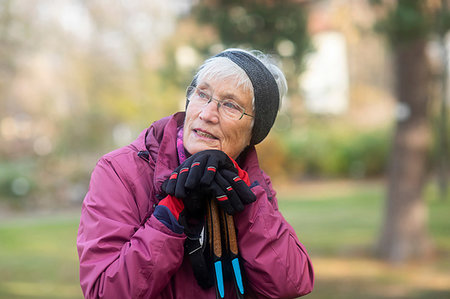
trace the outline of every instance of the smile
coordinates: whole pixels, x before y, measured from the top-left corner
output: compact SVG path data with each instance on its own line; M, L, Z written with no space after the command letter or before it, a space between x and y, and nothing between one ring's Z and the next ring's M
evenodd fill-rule
M218 138L206 132L198 130L199 129L194 129L194 131L198 136L210 139L218 139Z

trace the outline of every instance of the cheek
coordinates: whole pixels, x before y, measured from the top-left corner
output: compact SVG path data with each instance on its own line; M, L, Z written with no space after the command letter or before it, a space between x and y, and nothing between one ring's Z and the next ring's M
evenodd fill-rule
M189 105L186 110L184 125L185 128L189 128L192 123L196 118L196 114L198 114L195 108L191 108Z
M184 123L184 127L183 138L185 141L188 140L188 136L190 131L189 129L193 120L193 118L192 111L188 108L186 111L186 113Z
M252 128L252 123L251 121L247 121L246 123L242 125L239 129L239 133L242 139L244 139L245 142L249 142L251 138Z
M252 134L252 125L250 121L248 125L248 126L245 127L244 132L245 132L243 138L242 138L244 143L244 147L247 147L250 143L251 138Z
M191 118L192 120L192 116L193 112L189 104L187 108L186 107L185 116L185 126L187 122L188 123Z
M251 138L251 129L247 129L241 138L244 145L244 147L248 146L250 142Z
M244 149L247 145L249 145L251 137L251 129L250 124L245 124L247 125L235 127L229 131L227 140L228 142L228 146Z

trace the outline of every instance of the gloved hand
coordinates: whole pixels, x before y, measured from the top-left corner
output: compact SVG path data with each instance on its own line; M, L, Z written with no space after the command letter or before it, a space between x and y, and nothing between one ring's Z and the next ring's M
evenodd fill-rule
M219 206L228 214L232 215L243 210L245 205L255 201L256 197L249 187L250 183L247 172L241 169L237 165L239 175L226 169L220 169L216 174L214 180L209 187Z
M171 195L168 195L159 202L154 211L153 215L167 227L175 233L184 233L191 238L195 238L199 236L204 224L204 205L193 211L191 211L187 208L182 199L177 198ZM201 202L202 204L204 200L201 194L195 194L192 199L196 202Z
M166 184L162 185L165 193L173 195L178 198L186 198L193 190L198 189L199 186L209 186L213 180L217 170L220 169L226 169L237 172L237 171L231 158L223 152L219 150L204 150L193 155L187 159L179 166L174 170Z
M166 197L159 202L154 211L153 215L167 227L171 230L176 233L183 233L184 228L179 222L180 216L184 211L184 204L182 200L175 197L171 195L167 195Z
M202 214L204 207L204 199L214 197L225 212L232 215L244 209L244 204L248 204L255 201L256 197L249 187L250 183L247 172L241 169L235 161L223 152L219 150L207 150L196 153L175 169L167 181L165 181L162 187L165 192L183 200L186 208L191 214Z

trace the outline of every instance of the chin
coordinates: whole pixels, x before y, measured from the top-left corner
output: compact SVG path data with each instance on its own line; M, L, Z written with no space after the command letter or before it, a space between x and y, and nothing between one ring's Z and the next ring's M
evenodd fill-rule
M212 146L202 145L192 145L194 146L190 146L188 150L188 148L185 149L192 155L195 154L201 151L207 150L211 150L213 149L217 150L221 150L220 148Z

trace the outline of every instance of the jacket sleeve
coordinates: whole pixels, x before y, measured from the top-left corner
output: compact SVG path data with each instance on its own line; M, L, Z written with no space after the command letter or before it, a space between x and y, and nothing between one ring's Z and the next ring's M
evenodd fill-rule
M268 187L273 196L269 201L267 193L262 186L258 185L252 188L257 197L256 201L246 207L244 211L235 216L235 221L238 234L238 242L241 258L247 279L247 283L253 291L257 293L257 297L282 298L293 298L310 293L313 287L314 279L312 264L304 246L299 241L294 230L278 210L277 200L268 177L264 175Z
M183 247L185 235L173 233L152 215L146 220L140 220L138 207L130 189L134 187L126 179L126 174L122 172L119 165L114 165L104 158L99 161L92 175L89 190L83 203L77 241L77 246L80 262L80 279L81 287L86 298L130 298L155 297L168 283L171 277L181 265L184 251Z

